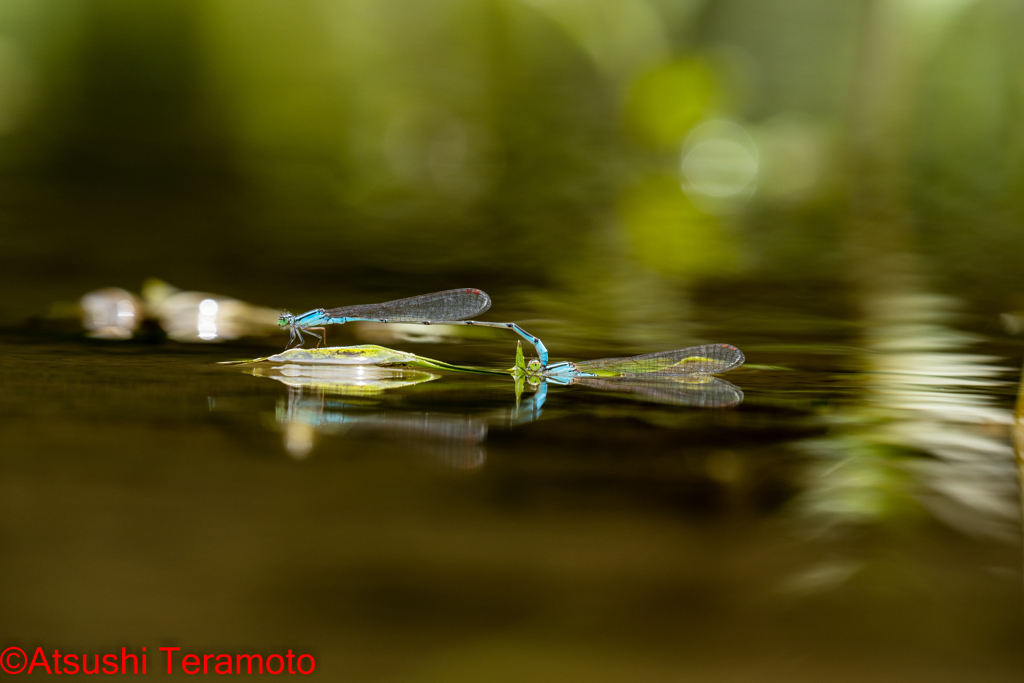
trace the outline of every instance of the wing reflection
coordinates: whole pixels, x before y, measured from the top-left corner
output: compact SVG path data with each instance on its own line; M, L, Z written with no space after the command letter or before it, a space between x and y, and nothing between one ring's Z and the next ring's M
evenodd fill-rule
M742 402L744 395L740 388L722 379L710 377L700 381L665 378L649 378L624 376L608 378L576 378L571 385L628 395L632 398L648 402L661 404L705 408L722 408L733 407Z

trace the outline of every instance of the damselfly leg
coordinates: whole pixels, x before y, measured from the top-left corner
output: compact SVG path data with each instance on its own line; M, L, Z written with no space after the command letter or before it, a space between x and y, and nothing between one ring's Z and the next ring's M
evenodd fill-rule
M318 342L315 348L318 348L326 342L326 331L324 327L312 327L308 328L305 328L305 332L317 338ZM322 332L322 336L315 333L310 330L318 330Z

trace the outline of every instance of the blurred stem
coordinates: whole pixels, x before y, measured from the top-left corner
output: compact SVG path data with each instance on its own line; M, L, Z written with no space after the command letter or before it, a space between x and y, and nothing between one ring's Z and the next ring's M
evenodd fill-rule
M849 234L854 278L860 291L870 300L884 291L901 288L904 272L917 270L905 262L912 246L905 196L904 180L907 152L904 132L908 126L917 71L911 41L900 41L902 22L891 1L869 0L865 3L860 54L855 73L849 127L849 152L851 179L851 221Z
M919 98L922 71L949 23L974 0L937 0L933 3L914 0L865 0L860 51L854 75L848 143L851 196L850 252L854 279L867 293L903 288L918 270L911 255L915 252L910 209L907 202L910 152Z
M1020 492L1019 504L1021 509L1021 529L1024 534L1024 370L1022 370L1022 376L1019 383L1018 394L1015 410L1013 441ZM1024 563L1024 557L1021 562Z

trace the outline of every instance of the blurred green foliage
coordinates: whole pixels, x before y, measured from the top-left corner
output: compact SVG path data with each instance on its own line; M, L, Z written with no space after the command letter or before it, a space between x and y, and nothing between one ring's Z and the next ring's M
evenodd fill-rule
M662 64L637 79L626 105L627 116L640 137L659 147L676 148L680 142L695 125L717 113L722 114L724 92L712 67L698 59L681 59Z
M700 211L680 190L678 181L672 176L650 176L640 185L631 188L622 195L621 220L628 234L633 251L640 264L664 276L694 278L731 275L739 270L740 260L739 247L719 218Z
M25 294L4 303L3 317L25 316L66 291L112 284L131 286L150 274L271 304L314 305L367 292L408 293L465 284L505 291L524 306L534 293L603 269L608 259L628 258L618 271L660 279L659 289L697 282L838 279L856 259L857 214L887 215L903 246L927 255L936 286L971 293L1002 307L1001 293L1023 288L1014 259L1024 246L1020 224L1022 67L1016 34L1024 19L1019 3L996 0L874 3L809 0L600 0L439 0L365 3L349 0L249 1L10 0L0 13L0 282ZM703 123L723 117L740 126L755 144L756 178L743 192L713 183L685 183L682 172L689 134ZM727 158L692 166L718 180L736 175ZM725 187L712 203L692 190Z

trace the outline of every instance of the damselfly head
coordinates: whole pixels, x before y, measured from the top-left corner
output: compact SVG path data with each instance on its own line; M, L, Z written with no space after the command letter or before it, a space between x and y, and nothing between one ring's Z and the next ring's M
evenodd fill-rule
M294 316L287 312L285 312L279 316L278 325L282 328L287 328L292 325L294 320Z

